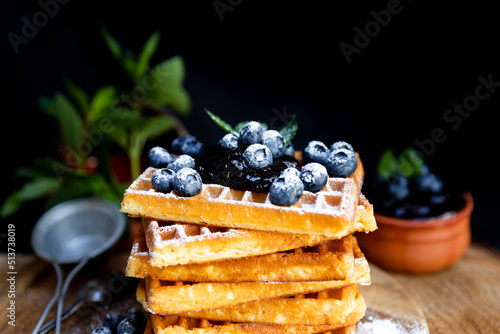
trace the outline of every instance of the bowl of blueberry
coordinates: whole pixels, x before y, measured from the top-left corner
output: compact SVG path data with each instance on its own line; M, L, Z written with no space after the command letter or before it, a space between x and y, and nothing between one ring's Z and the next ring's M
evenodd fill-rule
M357 235L360 246L368 260L385 269L401 272L419 274L429 273L445 269L460 259L468 249L471 237L470 226L470 218L473 207L473 198L469 192L456 189L430 170L416 150L408 147L397 156L390 148L382 154L377 167L377 178L367 189L374 208L378 229L367 235L361 234Z

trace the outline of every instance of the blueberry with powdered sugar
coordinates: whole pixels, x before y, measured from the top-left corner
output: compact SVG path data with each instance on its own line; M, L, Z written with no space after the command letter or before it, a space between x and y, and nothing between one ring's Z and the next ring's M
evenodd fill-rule
M183 154L174 159L170 164L168 164L167 168L172 170L176 172L183 168L195 168L195 162L194 158L189 155Z
M166 193L171 191L172 189L173 181L175 174L176 173L172 170L167 168L157 169L151 176L151 181L153 188L157 190L158 191Z
M251 121L247 123L246 123L241 129L239 133L239 139L242 144L253 144L260 143L262 140L263 132L264 132L263 128L261 124L255 121Z
M294 204L298 202L302 195L304 190L304 186L300 178L292 173L288 173L287 175L282 175L277 178L271 185L269 192L269 197L272 203L278 205L285 206L289 206Z
M171 146L172 152L180 154L185 154L196 157L201 154L203 149L203 145L195 136L189 135L185 135L177 138L173 140Z
M298 169L294 167L289 167L287 168L281 172L280 176L285 176L289 174L291 174L295 176L300 177L300 173L299 169Z
M347 149L338 149L332 152L331 152L326 162L326 167L329 174L334 177L346 177L352 174L356 170L357 166L357 158L355 154L351 151Z
M304 189L313 192L318 192L324 188L328 180L328 173L326 167L318 163L312 162L314 163L309 163L302 167L300 174L300 178L304 185Z
M266 130L263 134L262 139L262 143L267 146L270 150L273 156L273 158L278 158L284 155L286 149L284 139L283 137L278 131L274 130Z
M322 141L313 140L308 143L303 152L303 158L306 163L315 162L325 165L329 155L330 151L326 145Z
M152 148L151 148L148 153L149 162L152 167L158 168L162 168L167 167L167 165L173 161L173 157L171 155L166 149L162 147L157 146Z
M351 144L347 142L343 141L336 141L338 142L334 142L330 147L330 151L332 152L338 149L347 149L353 152L354 152L354 150Z
M273 158L272 154L270 150L267 146L260 144L253 144L248 146L243 153L243 158L247 166L251 168L261 168L267 166L273 162Z
M230 133L227 133L219 142L219 143L221 146L223 148L228 151L233 151L237 149L239 144L239 142L238 137Z
M187 197L195 196L201 192L202 188L202 181L201 177L197 171L192 168L181 168L175 175L173 181L173 189L176 194L180 196Z

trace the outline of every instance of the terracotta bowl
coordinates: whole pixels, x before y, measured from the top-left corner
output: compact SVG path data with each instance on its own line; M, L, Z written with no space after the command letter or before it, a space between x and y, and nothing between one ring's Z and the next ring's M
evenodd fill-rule
M378 229L368 234L356 234L362 250L369 261L385 269L400 272L418 274L430 273L444 269L457 261L464 255L470 244L471 237L470 226L470 218L473 207L473 198L469 192L464 193L465 203L464 207L454 215L447 217L440 217L414 221L386 216L375 213Z

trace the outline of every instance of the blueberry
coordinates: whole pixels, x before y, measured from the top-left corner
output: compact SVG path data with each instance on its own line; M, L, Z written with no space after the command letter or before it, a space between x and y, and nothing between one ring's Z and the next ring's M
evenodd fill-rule
M126 317L122 314L114 312L105 315L102 322L102 326L109 328L112 332L115 332L117 327L118 323Z
M329 155L330 151L324 143L320 141L313 140L308 143L303 152L303 158L306 163L315 162L325 165Z
M264 145L260 144L252 144L245 149L243 156L245 163L251 168L260 168L265 167L272 163L273 159L272 153L268 147Z
M350 151L354 152L352 145L344 141L337 141L331 145L330 150L332 152L338 149L342 149L341 148L350 150Z
M172 170L167 168L157 169L153 174L152 173L151 180L153 188L161 192L162 192L166 193L171 191L172 189L173 180L176 173Z
M295 176L300 177L300 172L297 168L293 167L289 167L287 168L281 172L280 176L284 176L290 174L291 174Z
M352 174L356 170L357 166L357 160L356 155L352 151L345 149L339 149L330 153L330 154L326 162L326 167L329 174L334 177L346 177Z
M147 321L146 316L143 310L139 308L134 307L127 312L127 316L125 317L129 318L138 325L139 328L141 329L145 327Z
M260 143L262 140L263 133L264 131L260 123L259 123L255 121L251 121L247 123L241 128L239 135L239 139L241 143L246 144L251 144Z
M185 145L189 145L190 142L193 143L199 142L198 141L195 136L190 135L186 135L184 136L178 137L173 140L171 144L171 148L172 152L180 154L183 154L183 146Z
M195 161L191 156L184 154L183 154L174 159L170 164L168 164L167 168L172 170L176 172L183 168L194 168L195 166Z
M291 142L290 144L289 142L289 145L285 147L285 151L284 155L285 155L289 156L294 157L295 153L294 147Z
M192 168L181 168L175 175L173 182L173 188L176 194L180 196L190 197L196 195L201 192L202 186L202 181L201 177L197 171Z
M300 173L300 178L304 185L304 189L313 192L318 192L324 188L328 180L328 173L326 167L318 163L309 163L305 165L302 169Z
M277 205L286 206L293 205L299 200L303 193L304 189L303 183L300 178L296 176L291 173L286 175L282 175L275 180L271 185L269 192L271 202Z
M398 176L391 178L387 186L387 194L391 197L397 200L402 200L408 197L410 193L409 183L408 179L402 176Z
M263 133L262 139L262 143L267 146L270 150L273 156L273 158L278 158L284 155L285 153L285 144L283 136L277 131L275 130L268 130Z
M112 334L113 332L110 328L102 326L103 327L98 327L93 329L91 333L92 334Z
M139 325L132 319L128 317L126 317L118 324L116 333L119 334L139 334L141 329Z
M441 179L436 175L432 173L428 172L429 173L419 175L416 180L417 185L420 192L429 192L435 194L437 194L441 192L443 188L443 183Z
M236 150L238 147L239 142L238 137L235 136L235 135L228 133L219 141L219 143L225 150L232 151Z
M196 157L200 156L203 150L203 144L200 142L196 140L197 141L189 141L183 144L181 148L181 152L182 154L186 154L191 156Z
M151 166L157 168L163 168L173 161L173 158L169 152L164 148L158 146L151 148L148 154L149 160Z

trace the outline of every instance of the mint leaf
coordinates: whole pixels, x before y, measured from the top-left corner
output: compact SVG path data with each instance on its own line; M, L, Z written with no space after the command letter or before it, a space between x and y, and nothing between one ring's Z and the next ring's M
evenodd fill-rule
M382 178L386 180L393 176L398 172L399 166L399 162L393 151L390 149L386 149L381 156L378 163L377 170L378 175Z
M421 169L424 164L424 162L420 156L417 151L410 147L406 149L400 154L399 159L399 170L405 177L410 178L415 177L421 174Z
M53 115L59 123L64 136L65 141L71 148L76 149L78 143L80 139L82 128L83 130L83 122L81 117L78 111L73 105L65 96L60 93L56 93L52 103L51 108Z
M295 115L293 115L291 120L279 131L280 133L283 137L285 142L285 146L288 146L298 130L298 124L296 121Z
M224 121L219 117L214 114L205 108L205 111L212 120L227 133L232 133L238 136L238 133L233 129L231 125L230 125Z
M160 33L156 30L149 38L146 42L138 58L136 72L136 82L139 83L143 77L149 64L150 60L157 49L160 38Z

